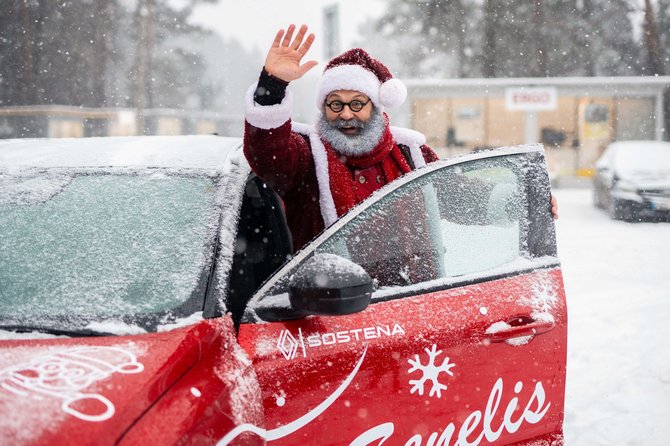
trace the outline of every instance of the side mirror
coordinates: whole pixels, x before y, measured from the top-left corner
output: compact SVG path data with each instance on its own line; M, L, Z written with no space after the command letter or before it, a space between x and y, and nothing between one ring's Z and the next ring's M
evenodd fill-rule
M373 283L371 278L363 268L345 258L332 254L323 253L315 255L301 266L292 277L289 286L289 300L293 309L305 314L336 315L350 314L362 311L370 304L373 287Z

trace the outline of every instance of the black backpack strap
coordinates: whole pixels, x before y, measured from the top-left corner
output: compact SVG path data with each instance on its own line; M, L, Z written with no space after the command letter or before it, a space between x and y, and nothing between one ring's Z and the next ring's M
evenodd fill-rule
M416 167L412 158L411 155L409 146L402 144L398 144L398 147L411 169L415 171Z

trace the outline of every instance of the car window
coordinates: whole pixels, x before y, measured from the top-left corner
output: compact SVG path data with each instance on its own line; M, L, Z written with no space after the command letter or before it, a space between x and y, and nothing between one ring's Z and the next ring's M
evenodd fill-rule
M191 297L209 260L218 214L215 205L215 182L213 178L179 176L153 173L144 175L80 175L69 178L62 176L15 179L13 191L0 205L0 297L3 305L0 314L3 322L13 319L38 319L60 314L97 320L101 317L162 312L181 305Z
M539 215L538 203L544 203L543 209L549 216L549 192L546 178L535 178L544 165L542 156L526 153L515 155L497 156L426 169L423 174L416 172L404 184L380 190L381 199L363 204L354 212L314 241L288 265L260 289L250 304L261 319L291 317L291 310L283 312L282 308L288 305L288 283L294 271L314 253L331 253L345 258L363 267L377 284L372 301L408 295L404 288L418 284L440 288L464 280L476 280L530 268L536 263L532 258L555 255L553 230L548 232L545 216Z
M224 309L231 314L234 322L238 324L248 301L261 284L275 271L290 258L293 251L291 235L285 217L280 196L255 174L250 174L244 189L234 245L234 252L230 271L228 291ZM206 310L205 317L221 315L221 311L210 313ZM216 283L212 289L216 289Z
M364 267L381 287L411 284L488 270L513 261L521 256L524 241L519 211L525 207L518 177L522 173L510 160L495 159L474 162L442 169L422 177L392 192L364 211L353 221L316 249L316 251L333 253L349 259Z

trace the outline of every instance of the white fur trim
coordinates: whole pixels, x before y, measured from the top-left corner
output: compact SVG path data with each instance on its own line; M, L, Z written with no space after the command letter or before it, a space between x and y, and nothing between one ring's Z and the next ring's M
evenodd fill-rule
M309 136L314 130L314 126L312 125L307 124L294 121L291 122L292 130L293 132L298 133L305 136Z
M290 119L292 115L292 111L293 95L289 89L286 90L286 94L281 103L274 105L262 106L254 102L254 94L257 87L257 83L253 83L247 91L245 97L245 118L248 123L255 127L268 130L280 127Z
M333 224L338 218L331 189L330 188L329 174L327 153L324 145L316 131L312 131L309 136L312 153L315 165L316 174L320 197L319 203L323 220L326 228Z
M315 165L316 174L320 197L319 202L322 216L326 228L333 224L338 219L335 205L330 186L330 180L327 155L325 147L314 127L300 123L292 123L292 130L298 133L305 134L309 134L310 144ZM405 145L410 148L410 154L416 168L426 167L426 163L421 150L421 146L426 144L426 136L419 132L411 129L390 126L389 128L396 143Z
M392 108L400 106L405 100L407 96L407 89L404 83L398 79L392 78L383 83L380 88L380 101L384 107Z
M426 136L419 132L411 129L389 126L390 130L394 140L396 143L408 146L410 150L410 154L416 168L426 167L426 163L420 147L426 144Z
M379 96L380 87L381 83L374 73L358 65L339 65L325 71L319 80L317 85L316 104L319 109L322 109L326 96L332 92L338 90L352 90L360 92L368 96L376 107L382 108L383 104L380 103Z

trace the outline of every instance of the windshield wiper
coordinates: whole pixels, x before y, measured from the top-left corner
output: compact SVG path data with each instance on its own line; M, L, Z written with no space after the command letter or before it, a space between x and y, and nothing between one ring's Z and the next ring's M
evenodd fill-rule
M112 336L114 335L112 333L99 331L86 328L76 329L63 329L49 326L31 325L0 325L0 330L13 331L19 333L24 333L37 332L55 335L74 337L89 337Z

